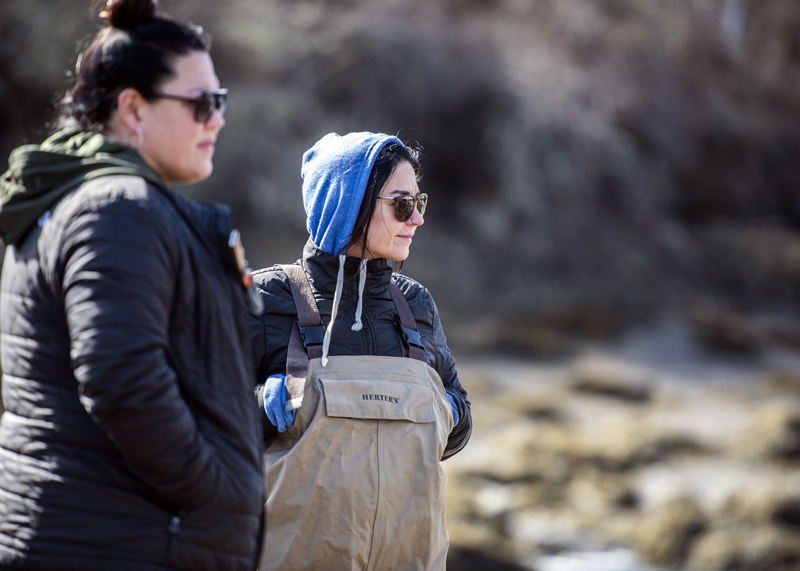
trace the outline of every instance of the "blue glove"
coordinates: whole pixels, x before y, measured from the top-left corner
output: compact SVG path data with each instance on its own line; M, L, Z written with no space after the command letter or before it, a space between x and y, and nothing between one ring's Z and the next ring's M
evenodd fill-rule
M295 410L289 411L285 411L286 398L285 375L281 374L269 376L265 383L263 397L265 411L270 422L282 433L292 426L295 416Z
M452 407L453 413L453 417L454 421L453 423L454 427L458 422L459 418L459 415L458 408L454 399L450 394L447 394L447 396L450 401Z

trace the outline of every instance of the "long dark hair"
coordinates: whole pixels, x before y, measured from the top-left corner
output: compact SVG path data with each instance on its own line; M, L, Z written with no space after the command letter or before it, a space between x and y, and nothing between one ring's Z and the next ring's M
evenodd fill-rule
M404 161L410 163L418 182L423 178L418 149L408 147L396 142L392 142L383 147L376 159L371 170L366 189L350 238L345 249L361 244L361 252L360 257L364 258L367 251L367 239L373 215L380 192L399 164ZM397 271L403 267L401 262Z
M100 16L106 19L107 25L97 33L89 46L78 58L73 88L62 98L59 107L59 116L54 126L58 129L69 127L92 131L102 130L114 110L118 94L126 88L134 88L147 100L153 99L159 85L173 75L174 59L194 51L208 51L210 41L201 28L181 23L158 13L158 0L109 0Z

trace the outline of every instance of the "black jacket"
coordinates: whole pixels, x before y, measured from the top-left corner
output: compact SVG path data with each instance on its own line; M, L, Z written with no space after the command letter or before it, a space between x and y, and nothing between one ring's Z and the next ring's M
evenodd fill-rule
M229 217L226 207L197 204L135 176L105 176L84 183L56 204L49 220L7 251L2 276L0 323L2 330L3 399L7 410L0 425L0 565L45 570L247 570L256 568L262 534L264 497L261 458L261 425L252 405L253 373L249 365L250 343L244 288L228 245Z
M453 358L448 347L435 304L428 290L412 279L392 272L389 262L383 259L368 261L368 276L364 290L362 316L363 328L359 332L352 331L358 299L358 258L346 258L343 291L331 338L329 354L333 356L352 355L402 356L402 342L395 324L398 320L396 309L388 291L390 280L396 281L409 304L425 347L426 361L440 376L447 393L453 397L459 410L459 420L450 435L443 459L455 454L465 446L471 434L471 414L466 392L459 382ZM297 318L297 314L286 275L278 266L254 272L253 277L265 307L261 316L251 316L254 358L258 379L261 384L269 375L281 373L285 374L287 351L291 329ZM339 258L320 250L310 239L305 246L301 263L309 279L323 323L329 324L339 265ZM268 443L276 432L259 405L265 430L265 439Z

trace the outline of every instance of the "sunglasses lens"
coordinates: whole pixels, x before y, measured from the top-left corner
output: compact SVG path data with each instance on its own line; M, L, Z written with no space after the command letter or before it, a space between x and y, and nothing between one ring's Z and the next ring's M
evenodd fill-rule
M198 122L205 123L210 119L214 109L214 104L213 95L209 93L204 93L196 102L195 116Z
M417 198L417 209L422 217L425 213L427 205L427 200L428 198L426 194L420 194Z
M224 116L227 106L227 94L216 94L216 109L219 109L220 115Z
M413 212L414 206L414 198L409 196L405 196L396 200L396 214L398 221L402 222L407 220Z
M224 115L227 104L227 98L226 94L213 93L205 92L196 103L196 118L198 122L207 123L211 118L215 110L219 110L221 115Z

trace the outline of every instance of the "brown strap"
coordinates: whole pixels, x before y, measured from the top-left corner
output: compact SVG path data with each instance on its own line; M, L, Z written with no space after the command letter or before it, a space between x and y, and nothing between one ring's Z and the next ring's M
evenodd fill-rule
M388 289L400 318L401 328L404 338L408 346L408 357L425 362L425 353L419 333L417 331L416 323L407 301L396 283L391 281Z
M287 395L286 410L293 410L301 406L304 393L304 389L308 368L309 358L302 341L298 324L295 322L292 329L287 353L286 384Z
M308 369L309 359L322 357L322 350L321 339L324 334L324 330L314 297L305 272L301 266L295 265L280 265L287 276L298 315L298 321L293 325L287 352L286 386L287 394L286 410L293 410L300 407L303 401L305 383ZM309 328L306 337L306 341L316 341L316 338L311 339L313 331L319 339L319 343L308 345L304 342L301 328Z
M298 320L300 328L321 328L316 331L318 338L313 340L306 334L305 338L305 344L310 359L322 357L322 335L324 335L324 329L312 290L302 266L296 265L279 265L288 277L293 298L298 314ZM304 337L301 329L301 342ZM309 345L310 340L313 344Z

